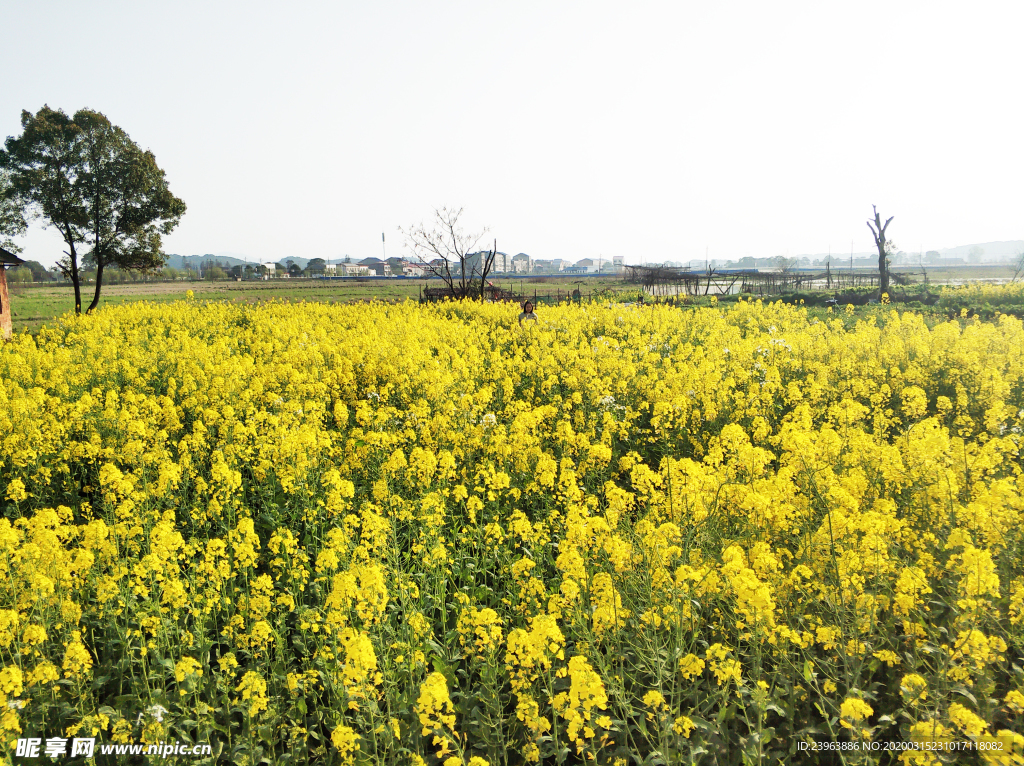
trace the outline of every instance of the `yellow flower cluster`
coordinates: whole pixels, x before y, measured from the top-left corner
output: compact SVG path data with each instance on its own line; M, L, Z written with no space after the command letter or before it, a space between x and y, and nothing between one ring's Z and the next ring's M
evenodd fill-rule
M454 714L445 676L438 672L432 672L421 684L415 708L422 728L422 735L431 737L431 744L438 748L437 755L440 759L450 752L456 719Z
M192 300L105 309L8 342L0 356L0 751L20 732L94 730L103 741L212 741L241 761L507 763L578 759L593 762L785 761L801 731L848 727L861 738L1020 736L1024 701L1018 672L1024 621L1024 324L1012 316L942 320L884 307L839 317L798 306L750 301L691 309L588 304L549 308L527 329L502 304L233 305ZM984 300L993 287L957 294Z
M489 654L498 648L502 641L502 622L495 611L489 607L479 610L474 607L468 607L460 613L457 625L457 629L460 635L459 640L461 645L470 651L482 655Z
M581 655L575 655L569 660L567 668L559 675L570 678L570 687L568 691L559 693L551 700L553 707L567 722L566 736L576 744L578 752L582 752L586 744L583 740L595 738L595 731L591 726L595 710L603 710L607 709L608 698L601 678L593 669L585 657Z

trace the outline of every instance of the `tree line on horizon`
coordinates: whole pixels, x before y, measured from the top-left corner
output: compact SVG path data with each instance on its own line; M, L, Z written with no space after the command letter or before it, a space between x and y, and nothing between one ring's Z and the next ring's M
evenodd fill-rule
M232 264L216 259L200 262L197 267L173 267L166 263L153 269L141 270L124 270L115 264L104 269L103 284L118 284L148 280L152 278L173 281L180 279L221 280L234 279L262 279L269 270L267 264ZM16 284L58 282L64 275L59 267L49 268L35 260L29 260L11 269L8 273L8 282ZM305 269L291 259L273 263L273 276L308 277L324 274L326 262L323 258L310 259ZM84 264L79 270L80 285L94 283L97 271L93 264ZM8 250L17 249L16 245L10 242L4 245Z

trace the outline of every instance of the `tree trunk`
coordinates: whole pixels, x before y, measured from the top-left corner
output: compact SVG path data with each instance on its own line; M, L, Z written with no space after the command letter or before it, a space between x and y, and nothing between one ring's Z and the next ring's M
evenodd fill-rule
M880 296L888 291L889 281L887 258L887 250L886 231L893 218L892 216L883 223L876 207L873 204L874 221L868 219L867 223L871 231L879 253L879 276ZM852 254L851 256L851 269L852 267Z
M496 257L496 238L489 256L482 256L482 262L480 284L480 294L479 298L482 303L484 301L487 278L493 267L493 264Z
M72 273L71 275L74 291L75 314L81 314L82 301L79 276L77 266L73 258L72 263Z
M67 241L69 245L69 251L68 253L71 267L69 275L73 285L74 293L75 311L76 315L81 314L82 299L81 294L80 281L77 258L77 253L73 243L75 241L69 230L67 237Z
M86 313L89 314L96 308L100 299L102 281L103 267L102 260L97 262L96 283L95 290L93 299Z

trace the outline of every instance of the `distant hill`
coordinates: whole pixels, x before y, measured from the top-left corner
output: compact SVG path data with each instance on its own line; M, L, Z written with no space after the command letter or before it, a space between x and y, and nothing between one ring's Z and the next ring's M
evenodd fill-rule
M232 267L238 265L254 265L263 262L257 259L223 255L209 254L191 255L167 254L166 266L177 269L184 269L199 270L201 264L218 264L222 266ZM290 260L303 269L307 266L309 259L296 257L289 257L279 260L282 264Z
M1015 259L1024 249L1024 240L1002 241L970 244L947 248L939 248L935 251L945 258L967 258L975 248L980 248L983 252L980 257L983 262L1006 261ZM854 253L855 265L860 261L870 261L877 264L877 251ZM832 251L831 256L832 262L844 264L849 262L850 253ZM795 255L797 259L806 257L812 260L824 260L828 257L828 253ZM917 257L917 249L905 251Z
M945 257L965 257L971 253L972 249L976 247L983 250L982 258L986 260L1015 258L1024 250L1024 240L990 242L965 245L937 250Z
M241 259L223 256L217 256L213 254L195 255L191 255L167 254L166 266L177 269L184 269L199 270L201 264L216 263L225 266L232 266L246 263Z

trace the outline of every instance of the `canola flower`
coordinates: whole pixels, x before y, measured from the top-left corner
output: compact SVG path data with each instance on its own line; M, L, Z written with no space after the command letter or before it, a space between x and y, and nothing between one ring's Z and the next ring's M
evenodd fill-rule
M1024 743L1024 693L1019 674L1024 616L1024 488L1020 452L1024 414L1024 325L1011 316L938 322L886 306L868 319L813 318L805 308L753 301L693 310L585 305L552 308L525 331L502 304L233 306L190 299L177 304L108 308L8 342L0 355L0 751L25 733L88 731L104 741L211 740L247 762L510 764L573 757L595 763L664 762L792 761L791 745L807 727L868 740L1005 737L1011 749ZM949 752L901 755L904 763L951 761ZM983 300L994 287L962 293Z

